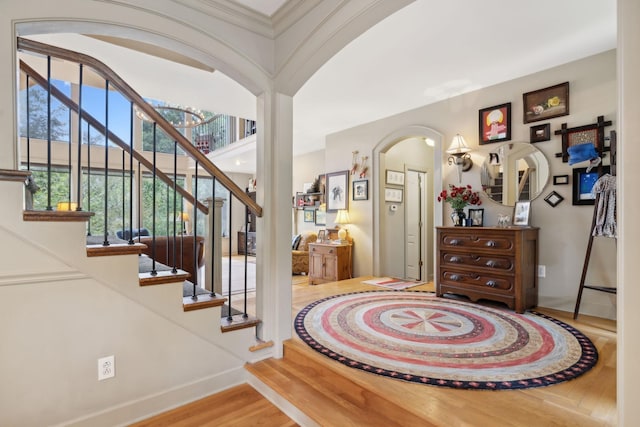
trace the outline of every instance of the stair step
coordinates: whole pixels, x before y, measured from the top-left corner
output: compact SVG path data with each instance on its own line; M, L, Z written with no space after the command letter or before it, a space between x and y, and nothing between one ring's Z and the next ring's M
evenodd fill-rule
M183 308L185 312L190 311L214 307L222 306L227 300L227 298L217 295L213 296L210 294L201 294L196 296L197 299L191 296L183 297Z
M106 256L121 255L140 254L146 247L146 245L139 243L131 244L110 244L109 246L99 245L87 245L87 257Z
M158 285L162 284L182 282L190 278L190 273L186 272L182 270L177 270L177 273L173 273L172 271L157 271L155 275L153 275L149 272L145 273L139 273L139 280L140 286Z
M30 210L25 210L23 213L23 221L36 221L59 222L79 222L88 221L94 214L93 212L79 211L52 211Z
M338 368L349 369L319 354L312 354L313 350L304 348L304 344L290 340L285 342L284 359L268 359L255 363L246 365L246 369L314 421L321 425L374 425L397 426L417 425L426 426L431 425L420 417L401 407L385 397L386 390L368 388L341 374Z
M251 328L256 326L260 324L262 321L252 316L243 317L245 316L242 314L238 314L231 317L221 317L221 330L223 333L241 329Z

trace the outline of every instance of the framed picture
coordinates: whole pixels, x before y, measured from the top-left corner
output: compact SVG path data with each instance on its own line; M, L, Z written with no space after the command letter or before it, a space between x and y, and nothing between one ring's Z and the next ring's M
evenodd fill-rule
M530 127L530 142L535 143L545 141L550 141L550 123L543 124Z
M554 176L553 177L553 184L556 185L568 185L569 183L569 175L556 175Z
M385 202L389 202L402 203L403 199L403 189L391 188L386 187L385 190Z
M326 230L319 230L318 232L318 236L317 238L318 242L323 243L326 239Z
M404 176L405 178L404 172L397 171L391 170L386 170L386 176L385 183L389 185L398 185L403 186L404 184Z
M587 173L585 168L573 168L573 205L595 205L595 196L591 193L594 185L600 176L597 168L592 169L591 171ZM610 166L602 166L603 174L610 173Z
M326 177L326 184L327 194L326 200L327 212L336 212L339 210L348 208L348 204L349 188L348 189L349 171L345 171L328 173Z
M312 208L305 208L304 211L304 222L315 222L315 212L316 210Z
M485 144L511 140L511 103L504 104L490 107L479 110L479 137L480 145Z
M471 226L478 227L484 226L483 225L483 223L484 209L480 208L482 209L469 209L468 212L468 217L471 221Z
M354 180L352 183L352 200L356 201L363 200L368 200L368 180Z
M560 84L545 88L529 92L523 94L523 124L544 120L569 114L569 82L565 82Z
M318 226L325 226L326 224L326 211L318 209L315 213L315 225Z
M544 200L550 205L553 207L557 206L558 204L564 200L565 199L561 195L554 191L553 191L547 195Z
M531 201L517 201L514 208L513 221L513 225L518 226L530 226L530 215Z

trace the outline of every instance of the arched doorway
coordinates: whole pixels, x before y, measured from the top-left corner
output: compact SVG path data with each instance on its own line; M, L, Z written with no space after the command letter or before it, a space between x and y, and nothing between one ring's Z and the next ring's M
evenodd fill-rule
M434 243L433 230L435 226L442 224L442 210L440 206L433 203L435 199L434 192L442 186L441 170L442 146L442 135L430 128L416 125L398 129L381 140L374 149L374 169L373 190L377 196L374 200L373 213L373 274L377 276L415 276L411 271L411 259L416 256L412 252L411 245L417 245L423 262L420 274L421 280L432 280L434 268ZM424 210L424 223L420 229L421 237L412 243L412 235L416 229L414 221L419 219L415 211ZM402 184L392 183L387 180L387 170L394 172L399 172L404 179ZM426 186L421 193L417 192L419 188L413 180L421 181ZM389 201L389 189L392 195L401 196L401 201Z

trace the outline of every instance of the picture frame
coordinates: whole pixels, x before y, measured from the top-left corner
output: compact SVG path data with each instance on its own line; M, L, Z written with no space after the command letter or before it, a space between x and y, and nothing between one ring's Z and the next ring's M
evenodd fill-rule
M569 175L556 175L554 176L553 177L553 184L556 185L568 185L569 183Z
M511 140L511 102L507 103L485 108L479 110L479 140L481 145Z
M385 187L385 202L402 203L403 199L403 189Z
M303 212L304 214L304 222L315 222L315 213L316 209L312 208L305 208Z
M348 185L349 179L349 171L344 171L329 173L326 176L326 187L327 191L326 196L326 200L327 212L336 212L342 209L348 209L349 189Z
M523 123L525 124L562 116L569 115L569 82L565 82L559 84L525 93L523 95Z
M555 191L551 191L544 199L550 206L555 207L564 200L564 199L565 198Z
M314 219L316 227L317 226L326 226L326 211L319 209L317 209L315 215L315 219Z
M483 225L484 210L483 208L479 208L477 209L469 209L468 212L468 217L471 221L471 226L476 227L482 227Z
M323 243L326 239L326 230L319 230L318 233L317 241L321 243Z
M530 224L531 217L530 213L531 209L531 201L517 201L514 207L512 225L517 226L529 226Z
M600 176L598 168L593 169L587 173L585 168L573 168L573 180L572 205L595 205L595 197L591 193L593 186ZM602 174L610 173L610 166L602 166Z
M550 128L550 123L543 124L530 127L530 143L536 143L545 141L549 141L551 139Z
M390 185L396 185L403 186L404 184L404 180L405 176L404 172L392 170L386 170L385 183L385 184Z
M368 200L368 180L356 180L352 181L352 200L357 201L364 200Z

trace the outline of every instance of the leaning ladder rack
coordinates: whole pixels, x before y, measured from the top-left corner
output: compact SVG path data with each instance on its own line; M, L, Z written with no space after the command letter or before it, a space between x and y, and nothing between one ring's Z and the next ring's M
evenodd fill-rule
M596 225L598 204L599 204L600 194L598 194L595 201L593 217L589 235L584 264L581 276L578 294L574 310L573 320L577 319L584 289L588 289L611 294L617 294L617 288L613 287L603 286L585 285L585 282L589 264L594 239L593 232ZM616 132L611 130L610 145L610 154L611 174L616 177L616 157L617 153ZM598 170L601 170L602 165L600 165Z

